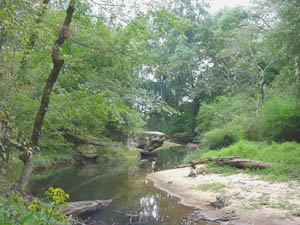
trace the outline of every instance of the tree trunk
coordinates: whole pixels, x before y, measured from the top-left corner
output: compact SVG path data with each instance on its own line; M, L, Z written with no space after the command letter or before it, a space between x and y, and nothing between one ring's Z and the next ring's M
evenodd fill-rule
M69 32L69 29L74 10L75 10L75 0L70 0L70 2L67 10L67 14L63 25L60 31L58 38L55 43L52 49L52 53L51 55L53 63L53 68L47 79L45 88L44 89L39 110L36 116L30 144L29 144L32 149L32 152L25 152L21 158L24 163L23 171L19 182L21 186L26 186L29 180L30 175L32 171L33 159L33 154L35 150L38 145L42 126L47 109L50 101L50 97L54 84L56 81L60 71L64 63L64 59L60 58L59 51L60 47L61 47L68 36Z
M299 57L297 56L294 57L295 64L295 68L296 84L296 91L297 97L300 97L300 78L299 63Z

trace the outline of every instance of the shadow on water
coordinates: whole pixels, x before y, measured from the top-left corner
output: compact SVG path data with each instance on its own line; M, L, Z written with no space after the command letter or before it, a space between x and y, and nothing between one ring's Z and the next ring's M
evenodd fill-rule
M196 224L182 220L183 217L191 215L194 209L180 204L178 199L170 195L155 188L151 182L145 179L146 174L150 169L151 165L151 161L128 161L126 162L108 162L97 165L92 165L77 167L72 166L61 168L48 169L34 176L30 183L30 187L33 194L37 196L42 197L45 190L51 186L63 188L71 197L70 201L92 200L103 199L112 199L113 201L109 207L100 212L97 212L89 215L94 223L92 224L115 225L123 225L128 224L128 216L123 213L142 215L141 220L132 224L149 225L157 225L161 224L168 225L177 225L181 224L185 225ZM178 147L163 150L159 152L159 156L156 158L159 169L175 167L189 151L187 148ZM201 223L205 225L210 223Z

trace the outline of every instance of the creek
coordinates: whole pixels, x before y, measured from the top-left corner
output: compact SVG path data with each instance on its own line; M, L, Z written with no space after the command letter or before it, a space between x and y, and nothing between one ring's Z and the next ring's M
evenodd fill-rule
M184 219L185 218L191 216L195 208L182 205L179 199L154 187L153 183L146 179L146 175L151 171L151 160L144 160L140 161L108 162L95 165L75 166L68 166L61 168L53 168L42 171L35 175L30 182L30 189L33 195L40 197L44 195L44 191L50 187L60 187L70 194L70 201L93 200L101 199L102 200L111 199L113 200L110 206L102 211L93 213L89 215L92 224L107 225L123 225L128 224L128 216L119 212L134 214L138 212L143 216L140 221L132 224L141 225L189 225L196 224ZM160 151L156 160L157 162L156 167L158 170L172 168L181 162L185 155L193 150L185 147L173 147ZM199 222L197 224L211 224L213 223Z

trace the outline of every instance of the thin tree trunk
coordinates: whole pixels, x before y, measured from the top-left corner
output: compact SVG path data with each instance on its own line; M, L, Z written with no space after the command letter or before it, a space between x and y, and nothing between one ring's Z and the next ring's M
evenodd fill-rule
M30 146L32 148L32 152L27 152L23 155L22 159L24 163L23 171L19 182L21 186L26 186L29 180L30 175L32 171L33 159L33 154L35 150L38 145L42 126L47 109L50 101L50 97L54 84L56 81L60 71L64 63L64 59L60 58L59 51L60 47L61 47L68 36L69 32L69 29L74 10L75 10L75 4L76 0L70 0L70 2L67 10L67 14L63 25L60 31L58 38L55 43L52 49L52 53L51 55L53 63L53 68L47 79L45 89L44 87L43 95L41 101L40 107L35 119L34 126L31 139Z
M294 57L295 64L295 68L296 84L296 91L297 97L300 97L300 78L299 63L299 57L297 56Z
M298 60L299 62L299 58L297 55L294 59L295 63L295 67L296 71L295 70L296 80L297 84L298 83L300 78L298 77L300 76L299 73L299 65Z

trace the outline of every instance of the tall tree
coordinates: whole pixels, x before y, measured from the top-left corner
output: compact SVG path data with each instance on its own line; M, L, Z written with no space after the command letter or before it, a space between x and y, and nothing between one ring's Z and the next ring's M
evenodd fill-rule
M20 185L23 186L27 185L32 171L34 158L33 156L34 152L38 146L42 127L45 115L47 111L50 100L50 96L55 82L56 82L57 78L64 63L64 59L60 55L60 49L69 35L70 33L70 25L75 8L76 0L70 0L67 10L67 13L63 24L61 28L57 39L52 49L52 53L51 55L53 63L53 68L48 77L43 93L39 110L36 116L32 133L31 140L29 144L28 149L20 157L24 163L23 171L20 180Z

